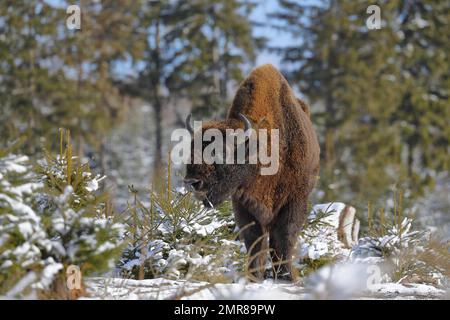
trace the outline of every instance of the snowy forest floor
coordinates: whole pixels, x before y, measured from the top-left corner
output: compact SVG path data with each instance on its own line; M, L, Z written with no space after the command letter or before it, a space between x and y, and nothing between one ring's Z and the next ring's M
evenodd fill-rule
M275 300L296 300L320 298L339 298L334 296L320 297L316 296L305 288L300 281L296 283L289 283L277 282L269 279L259 283L250 283L246 282L226 284L213 284L206 282L179 280L171 280L160 278L145 280L132 280L128 279L96 277L86 279L87 290L90 296L84 299L128 299L132 300L139 299L163 299L212 300L216 299ZM352 299L404 299L408 300L419 299L449 299L449 293L430 285L422 284L406 284L385 283L374 285L357 296L340 297Z
M315 285L314 290L310 290L303 280L294 284L290 283L277 283L270 279L260 283L237 282L231 283L211 283L202 281L186 280L170 280L158 277L154 279L136 280L108 277L95 277L85 279L90 297L87 299L318 299L450 299L450 294L448 290L436 287L430 284L386 282L372 285L370 289L361 290L358 294L351 292L343 294L339 287L321 292L316 290L320 285ZM147 138L151 135L146 124L150 111L150 108L136 109L136 111L126 124L108 140L109 154L120 159L110 163L128 164L133 163L136 167L131 168L127 165L119 166L109 175L115 183L115 201L124 206L127 202L127 198L122 196L128 194L126 186L131 185L139 189L145 189L151 177L150 167L151 159L147 156L153 152L146 149L150 145ZM446 174L438 177L436 190L418 201L414 207L415 214L415 221L418 225L418 229L427 229L431 226L437 226L444 240L448 241L450 237L450 221L448 213L450 206L450 177ZM323 242L331 242L331 251L339 251L339 245L332 241L324 241L323 237L313 237L313 243L306 249L310 249L319 255L323 254ZM128 139L131 131L134 139Z

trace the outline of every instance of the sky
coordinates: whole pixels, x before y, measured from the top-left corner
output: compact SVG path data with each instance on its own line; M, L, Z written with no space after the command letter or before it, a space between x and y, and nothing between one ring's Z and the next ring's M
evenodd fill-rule
M271 27L270 26L270 21L267 15L274 12L278 9L278 4L276 0L261 0L259 4L254 11L251 16L252 20L260 22L265 22L266 26L262 27L257 27L254 32L256 36L265 36L268 40L268 46L283 46L293 41L289 34L284 33ZM257 61L257 65L266 63L270 63L274 65L278 68L280 68L280 57L273 53L271 53L266 50L258 54Z

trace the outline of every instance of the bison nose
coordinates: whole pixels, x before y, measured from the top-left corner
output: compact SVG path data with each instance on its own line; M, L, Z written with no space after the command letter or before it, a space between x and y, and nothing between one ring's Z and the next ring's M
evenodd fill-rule
M203 182L201 180L197 179L184 179L184 183L188 186L192 188L192 189L197 191L198 190L203 186Z

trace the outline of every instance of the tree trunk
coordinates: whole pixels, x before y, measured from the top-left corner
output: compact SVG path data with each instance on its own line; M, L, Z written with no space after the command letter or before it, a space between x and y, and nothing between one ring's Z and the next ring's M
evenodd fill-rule
M53 281L48 290L43 290L39 291L38 296L39 299L43 299L47 300L51 299L62 300L76 300L79 298L87 295L86 289L82 280L80 289L69 289L64 274L59 274Z
M162 151L162 109L160 103L155 103L154 108L155 134L155 149L154 153L153 174L153 183L157 183L161 176L162 171L163 167L162 158L163 158Z
M107 175L108 171L107 159L106 155L107 151L106 142L106 138L101 138L101 143L99 153L99 162L101 175Z
M160 22L158 18L155 22L155 39L154 37L155 46L153 54L153 57L156 68L155 72L151 80L153 92L153 103L155 130L155 146L153 167L152 184L154 185L158 185L160 180L163 166L162 161L162 110L163 106L161 94L162 89L161 88L162 75L161 70L161 64L160 31Z
M228 97L228 87L227 87L229 80L229 62L228 58L222 57L223 63L223 68L222 73L223 71L223 77L221 82L220 91L220 97L222 101L221 102L222 104L226 103L226 101ZM224 53L225 52L226 54L229 50L229 40L227 35L225 35Z
M413 164L414 160L413 153L413 146L410 142L408 145L408 152L407 163L408 177L411 178L413 173Z

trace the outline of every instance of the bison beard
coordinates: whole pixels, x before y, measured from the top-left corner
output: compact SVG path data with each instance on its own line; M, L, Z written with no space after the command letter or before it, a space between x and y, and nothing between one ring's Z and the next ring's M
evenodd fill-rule
M231 195L236 222L241 231L241 236L246 246L249 256L248 270L253 279L261 279L264 275L267 252L271 254L274 278L293 280L291 264L299 232L307 215L307 199L315 184L319 171L319 145L310 118L309 107L301 100L296 98L285 78L271 65L264 65L255 69L240 86L233 101L226 120L204 123L201 131L194 134L201 134L209 128L219 129L225 136L227 128L236 129L248 124L244 118L248 119L256 129L278 129L280 138L279 155L279 169L275 175L265 176L260 174L260 164L211 164L187 164L185 182L193 188L195 196L207 205L217 205Z

